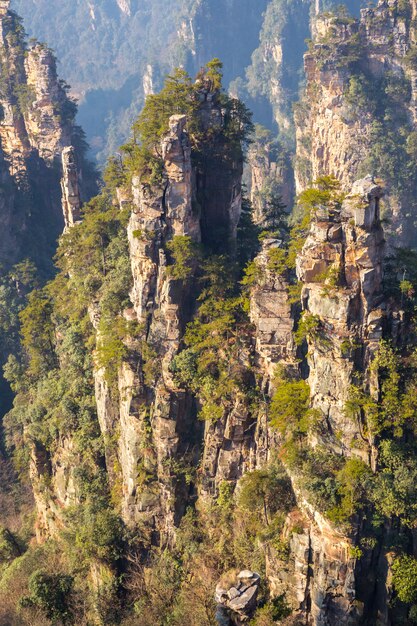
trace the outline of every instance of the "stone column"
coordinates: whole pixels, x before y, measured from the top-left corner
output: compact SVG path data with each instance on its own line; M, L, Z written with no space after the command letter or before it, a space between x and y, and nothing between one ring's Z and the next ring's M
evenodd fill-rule
M62 153L62 160L63 174L61 182L62 194L62 206L65 224L65 230L71 227L81 220L81 208L82 204L80 190L80 180L74 147L65 147Z
M0 0L0 18L6 15L10 7L10 1L12 0Z

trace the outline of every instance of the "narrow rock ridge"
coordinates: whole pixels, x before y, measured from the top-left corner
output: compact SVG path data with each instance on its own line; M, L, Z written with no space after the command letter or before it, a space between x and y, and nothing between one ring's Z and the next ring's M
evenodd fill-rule
M31 146L37 149L41 158L48 162L52 161L60 155L63 149L71 144L72 125L71 114L71 105L66 92L57 76L56 61L51 50L41 44L37 44L29 49L25 62L28 90L32 92L33 101L24 115L28 135Z
M263 240L262 249L256 259L257 266L262 279L258 280L251 290L250 307L250 318L255 327L256 353L259 360L258 364L265 381L269 384L275 374L275 368L278 363L285 365L292 369L297 371L296 349L293 332L295 327L294 317L288 291L289 285L285 275L280 275L268 268L269 262L268 253L272 250L281 246L282 242L277 239L270 238Z
M199 217L193 210L192 203L192 184L191 150L187 133L185 116L173 116L170 120L170 130L161 142L161 151L164 164L164 182L161 188L152 188L135 178L132 185L133 209L128 227L128 232L134 285L131 296L138 322L142 325L144 337L154 352L155 365L161 370L156 386L151 390L147 388L143 373L135 374L126 364L118 381L124 397L131 398L131 402L122 402L120 450L122 472L127 473L124 477L123 510L127 521L136 521L143 511L159 516L162 531L165 537L170 535L175 524L175 482L170 477L170 461L181 454L180 434L190 419L191 402L186 393L176 389L168 366L178 351L187 318L187 301L190 297L191 282L175 280L168 271L165 244L174 237L188 236L195 244L201 240ZM137 490L137 472L138 462L158 476L158 491L152 494L153 486ZM143 434L149 415L151 405L151 427L155 453L143 449ZM136 406L140 411L131 411Z

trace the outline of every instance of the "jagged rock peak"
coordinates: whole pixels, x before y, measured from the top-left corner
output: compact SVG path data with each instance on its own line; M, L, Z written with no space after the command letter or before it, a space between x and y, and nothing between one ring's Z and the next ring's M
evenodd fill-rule
M28 51L25 61L28 87L33 91L33 102L26 115L25 120L31 144L37 148L41 157L50 162L61 155L63 148L71 144L72 116L67 114L69 101L66 92L58 78L55 58L51 50L44 45L38 44Z
M62 195L62 203L65 225L65 230L71 227L81 220L81 210L80 177L76 157L75 148L71 146L63 149L62 158L63 176L61 181Z
M0 17L6 15L10 7L11 0L0 0Z

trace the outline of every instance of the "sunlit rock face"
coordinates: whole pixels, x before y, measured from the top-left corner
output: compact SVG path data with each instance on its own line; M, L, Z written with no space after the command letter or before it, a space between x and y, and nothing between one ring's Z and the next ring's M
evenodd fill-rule
M403 175L412 159L400 137L402 132L408 138L416 131L416 71L411 59L415 44L415 33L412 23L415 7L413 2L406 9L395 2L380 2L375 7L362 9L359 19L349 18L346 22L328 14L319 15L316 20L314 42L304 56L304 68L307 82L304 96L294 111L297 141L295 168L296 188L298 192L307 187L311 181L322 175L332 175L340 180L345 191L349 190L354 181L369 174L382 177L389 188L385 200L385 211L392 223L390 230L400 237L406 246L414 241L414 226L416 211L414 185L402 183ZM398 160L395 166L395 174L389 171L382 144L391 132ZM377 111L374 102L382 102L381 110ZM394 93L404 93L397 103ZM391 119L397 120L397 129L389 123Z

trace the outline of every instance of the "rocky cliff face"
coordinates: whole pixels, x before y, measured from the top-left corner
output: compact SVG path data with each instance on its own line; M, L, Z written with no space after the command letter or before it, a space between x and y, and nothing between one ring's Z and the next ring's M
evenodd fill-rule
M406 234L405 221L413 222L414 204L414 189L405 172L412 165L414 157L409 144L415 130L414 30L412 24L413 5L402 8L398 3L379 2L378 7L362 9L360 20L323 16L317 18L314 42L304 60L307 81L306 94L296 112L297 143L296 184L298 191L320 175L329 174L336 176L347 190L358 176L376 172L389 184L390 193L386 200L398 231ZM398 139L401 135L408 136L408 147Z
M261 226L268 208L268 204L279 201L286 207L287 213L291 211L294 195L293 173L290 155L278 142L272 140L272 135L254 141L248 153L248 159L250 175L250 197L254 212L254 221Z
M258 270L250 291L250 330L247 338L238 342L230 368L254 366L263 403L254 404L238 386L222 402L222 412L202 424L197 419L200 401L188 389L180 387L170 366L182 352L184 331L198 307L197 261L192 259L184 276L174 274L171 242L186 241L193 246L212 239L210 232L221 216L231 251L239 217L241 164L235 163L222 178L221 206L204 201L215 182L215 160L209 160L209 176L200 162L193 164L186 116L174 115L158 147L163 165L161 182L151 184L134 176L130 185L116 191L121 210L131 212L127 229L133 286L130 294L133 307L123 310L123 322L133 325L123 339L126 352L113 383L109 382L105 368L95 367L95 396L98 420L104 445L107 477L125 523L132 529L141 529L141 546L174 546L176 534L187 505L198 497L198 507L214 506L225 485L239 492L246 477L268 466L277 450L285 451L285 442L268 418L268 399L275 393L277 368L306 378L310 391L310 403L316 424L303 443L305 456L323 453L341 463L354 458L375 469L377 453L374 440L364 425L345 416L350 389L360 374L370 395L378 394L378 383L370 367L383 333L394 334L396 321L382 288L384 240L380 219L382 188L370 177L357 181L345 199L316 208L309 231L297 261L297 272L302 285L303 321L310 320L306 359L295 345L294 330L301 323L289 293L289 275L271 267L271 253L284 245L278 238L266 238L255 260ZM284 464L291 483L294 503L278 536L287 551L268 541L262 546L266 575L273 598L285 595L287 606L304 622L312 625L359 624L371 603L361 592L361 581L368 578L373 556L358 569L356 548L360 526L348 529L329 519L306 486L302 468L288 462L284 453ZM80 463L70 435L51 455L41 447L33 449L32 477L39 516L39 536L57 535L65 525L65 510L81 502L73 467ZM208 128L222 128L217 103L202 91L202 114ZM99 350L101 329L100 314L93 304L89 309ZM189 468L199 462L199 477L186 478ZM375 581L375 593L381 599L381 584ZM68 167L64 179L71 179L72 167ZM95 574L97 589L104 582Z
M84 148L80 146L81 132L74 122L76 106L68 97L65 85L57 76L55 59L51 51L43 45L36 43L28 50L20 18L9 9L10 1L0 5L0 45L1 67L0 94L0 158L2 166L0 258L5 281L14 264L31 262L41 281L45 281L53 271L52 256L64 225L62 211L63 206L66 222L71 223L80 218L81 170L84 170L87 187L92 181L84 156ZM74 499L73 477L66 477L61 467L74 463L70 441L63 444L63 454L53 469L57 499L46 506L44 495L45 485L44 480L51 470L51 460L41 445L32 447L31 474L35 497L40 513L39 535L44 535L49 527L48 519L58 519L62 501L68 504ZM17 298L25 299L29 286L23 277L21 284L16 279ZM7 323L18 313L16 300L10 300ZM1 362L3 366L13 348L4 344Z
M384 241L380 218L381 189L370 177L354 184L351 192L344 201L341 210L333 215L326 209L318 210L313 219L313 225L297 262L298 275L303 284L302 299L304 314L309 319L313 316L320 328L309 350L308 364L312 406L318 409L325 419L324 438L330 438L332 448L345 455L355 454L361 456L367 461L371 461L371 442L364 448L364 437L358 426L347 420L345 408L355 375L358 370L369 376L369 367L382 335L384 318L387 313L382 290L382 264L384 256Z
M2 116L0 127L1 157L5 165L2 175L5 187L2 216L4 227L2 241L2 262L9 264L21 259L22 253L37 255L30 240L32 232L38 229L46 247L45 260L52 250L57 236L62 229L62 217L60 193L60 167L62 150L77 141L78 131L74 124L76 107L68 97L64 84L57 76L55 59L51 51L43 45L36 44L27 51L24 33L19 17L9 9L10 2L2 2L0 18L0 41L2 69L2 77L0 89L0 101ZM83 153L79 150L79 161L83 162ZM42 263L38 257L37 262Z
M185 393L177 389L169 370L169 365L179 349L180 341L188 318L191 283L179 281L170 275L165 243L175 237L188 237L196 245L201 239L199 216L193 211L192 200L194 192L192 182L191 149L185 127L187 119L183 116L173 116L170 121L170 133L161 141L161 151L164 162L164 183L161 189L151 188L134 178L132 187L133 209L128 228L133 280L132 300L137 319L143 330L143 337L153 352L148 356L154 361L153 366L158 372L156 385L150 390L141 370L134 390L132 383L135 378L134 370L125 369L119 381L119 388L132 397L132 405L139 408L138 414L130 409L127 403L121 415L120 455L122 471L129 473L124 478L123 508L127 522L136 522L143 512L148 515L153 510L158 519L157 527L166 538L172 534L178 512L177 483L170 467L170 462L186 453L182 438L187 429L192 429L192 403ZM137 470L142 466L146 472L154 471L158 479L158 485L145 486L140 492L137 488ZM143 447L143 434L147 426L147 419L150 427L147 449ZM135 434L132 441L129 432Z
M398 303L386 286L386 244L381 219L385 189L373 175L355 179L365 167L375 164L391 170L398 161L386 162L381 142L384 133L395 148L395 133L408 131L406 153L411 159L414 115L412 52L414 44L409 12L382 3L363 12L360 20L327 15L316 20L316 39L305 59L308 81L306 98L298 109L297 179L300 192L312 176L319 180L299 200L299 211L309 205L304 221L294 227L291 242L283 229L267 226L245 274L234 269L241 250L243 157L240 142L243 111L214 86L220 79L214 68L203 70L197 84L176 82L187 92L184 108L192 113L171 115L163 134L126 147L126 162L115 160L106 176L113 181L82 216L80 161L70 142L71 125L61 128L57 114L67 102L48 52L36 45L23 62L5 37L3 45L27 79L28 90L8 93L3 105L10 113L1 135L6 156L19 173L16 189L28 179L34 157L48 170L62 153L62 197L66 231L60 258L61 274L30 311L46 313L25 337L29 370L15 407L20 429L30 445L30 472L37 509L38 540L68 532L89 566L84 568L96 596L90 601L96 623L106 623L99 611L106 590L115 602L117 574L125 574L144 621L174 576L155 585L160 572L154 564L158 550L180 572L166 610L171 617L179 597L202 594L207 624L213 617L205 589L223 568L250 567L236 587L235 575L217 588L217 599L228 609L239 608L242 596L258 597L259 567L270 591L266 607L273 623L288 616L310 626L358 625L365 622L391 626L409 609L387 607L393 592L391 563L394 541L412 550L412 531L400 528L395 511L381 513L372 497L373 482L391 471L379 442L406 439L404 422L415 409L404 401L392 354L381 364L380 349L400 347L405 328L404 298L413 296L413 284L403 284ZM269 140L251 147L253 220L263 226L268 203L291 199L290 166ZM403 185L388 189L388 207L400 210L413 188L408 176ZM406 117L389 118L406 89ZM22 420L19 410L23 402L35 408ZM12 107L23 95L29 98L26 110ZM352 98L359 98L360 114L352 116ZM379 91L370 94L365 81L371 77ZM382 418L388 379L390 407ZM407 353L403 370L412 368L413 356ZM129 13L134 4L121 2L118 8ZM405 468L410 458L392 464ZM130 562L137 566L132 584ZM397 410L401 415L390 437ZM296 273L302 293L297 298Z
M313 448L320 446L332 453L362 458L371 465L375 463L375 451L373 441L364 436L363 425L354 422L345 414L351 388L359 372L363 372L371 394L376 392L370 372L370 365L382 337L384 321L389 314L382 290L382 264L384 257L384 240L380 220L381 188L369 178L355 182L339 211L318 210L313 219L311 229L297 262L297 273L303 285L302 302L305 316L314 316L318 331L309 339L308 361L309 369L308 381L311 395L311 406L319 411L319 422L316 434L311 437L310 444ZM311 579L309 618L312 624L355 623L361 618L356 604L355 577L355 563L351 556L351 537L345 537L327 522L300 494L299 506L310 521L310 556L313 575ZM331 563L331 575L326 566ZM298 541L294 546L299 550Z
M219 138L215 159L210 153L204 160L204 165L192 163L186 115L173 115L169 122L169 130L158 146L162 160L162 177L158 183L144 182L134 175L130 186L116 190L120 209L131 212L127 228L133 285L130 296L133 307L123 311L124 320L133 330L124 339L127 355L117 374L116 384L109 385L105 368L97 368L94 374L97 415L105 447L106 465L111 488L119 485L120 508L124 521L131 527L143 526L158 544L170 543L189 500L190 485L185 480L184 469L196 463L202 428L196 419L195 399L175 382L170 367L180 348L186 325L194 314L200 287L194 276L198 260L189 259L184 277L173 273L171 241L196 248L204 240L213 243L215 231L220 233L227 245L233 250L240 213L241 195L242 157L238 156L231 163L222 162L222 143ZM32 474L35 484L40 485L46 476L53 483L50 493L35 487L41 528L55 535L62 522L62 515L70 501L57 486L70 481L74 459L64 451L72 446L70 439L57 449L46 464L35 455ZM64 149L63 205L67 231L74 225L80 217L80 200L77 171L73 151ZM220 104L211 92L201 89L199 93L202 127L213 135L211 150L223 125ZM88 312L100 345L100 314L93 303ZM242 422L238 407L235 421Z

